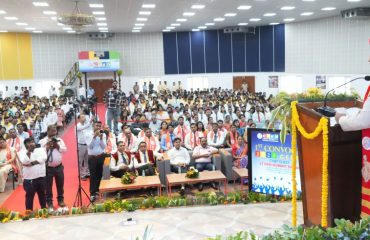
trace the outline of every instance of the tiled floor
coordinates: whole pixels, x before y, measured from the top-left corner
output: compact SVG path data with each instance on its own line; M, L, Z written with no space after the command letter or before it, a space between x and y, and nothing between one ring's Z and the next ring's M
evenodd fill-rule
M186 240L187 239L203 239L217 235L226 235L238 232L244 230L249 230L260 235L265 234L279 228L284 224L290 224L291 214L291 202L284 203L272 203L240 205L228 205L193 207L188 207L139 211L131 213L97 214L92 214L80 216L62 217L43 220L34 220L23 222L11 223L0 225L1 239L22 240L79 239L79 240L88 239L135 239L135 237L141 237L146 226L151 226L151 239L161 239L165 240L176 239ZM126 218L131 218L136 221L136 225L126 226L122 223ZM298 215L299 223L302 223L302 206L299 202Z

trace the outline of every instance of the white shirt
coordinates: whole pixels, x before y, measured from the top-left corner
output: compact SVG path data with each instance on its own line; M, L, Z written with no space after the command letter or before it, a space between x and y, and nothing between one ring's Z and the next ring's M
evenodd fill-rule
M214 143L214 138L215 136L213 130L207 134L207 144L210 146L219 146L223 144L225 139L225 134L221 131L218 130L217 132L217 136L216 143Z
M65 145L64 141L60 138L55 138L60 141L58 143L59 147L59 150L55 148L55 149L47 151L47 157L50 153L50 151L52 151L52 155L49 157L48 164L49 167L56 167L62 164L62 153L66 152L67 151L67 147ZM46 148L46 145L50 140L52 140L47 137L46 137L39 141L39 143L42 148Z
M138 138L138 145L142 142L146 142L147 144L147 149L153 151L154 156L159 157L157 156L163 155L159 153L160 147L160 143L158 139L158 137L152 136L149 141L148 137L144 136L146 137L140 138ZM148 149L150 148L149 145L153 145L154 142L155 146L155 149Z
M265 121L265 117L263 113L262 112L256 113L258 112L255 112L252 117L253 121L253 122L258 123L264 123ZM258 118L259 115L259 120Z
M157 120L155 124L153 121L150 122L149 127L154 132L160 129L161 125L161 121Z
M86 92L85 88L84 87L80 87L79 89L78 87L78 96L85 96Z
M102 139L99 138L101 137L96 137L94 140L94 133L93 129L90 130L85 132L85 141L88 146L88 155L94 155L94 156L102 154L105 152L106 144L106 135L104 134L102 134Z
M216 122L219 120L224 120L223 114L221 112L217 112L217 115L214 111L212 114L213 121Z
M133 163L129 158L125 152L121 153L122 152L117 152L118 157L118 161L116 163L116 159L112 157L111 156L110 165L110 170L113 171L117 171L121 169L121 166L128 166L129 168L133 168ZM125 158L127 164L124 163L122 156L122 153ZM127 163L131 162L130 163L130 164Z
M193 153L193 157L199 155L210 154L212 152L217 150L218 149L208 146L205 148L204 148L201 146L197 146L196 148L195 146ZM205 157L196 159L195 162L200 163L208 163L212 161L211 156L209 157Z
M22 164L29 164L33 161L37 160L39 164L36 164L32 166L23 166L22 168L23 178L29 180L35 179L46 176L46 171L45 162L47 158L46 151L44 148L37 148L31 153L30 158L27 155L27 151L23 150L19 152L19 159Z
M51 125L55 125L57 122L58 118L57 113L53 111L54 112L49 112L47 116L46 117L46 124L47 126Z
M81 144L87 144L85 134L86 136L87 131L91 131L91 125L86 119L84 124L81 124L80 121L77 125L77 133L78 143Z
M354 116L344 116L339 119L339 123L343 131L355 131L370 128L370 98L369 98L364 102L362 110L356 115Z
M180 164L184 164L188 165L190 162L190 156L188 150L184 149L186 148L181 147L178 149L177 149L174 147L168 151L168 155L170 159L170 163L174 165Z
M64 113L68 113L72 107L70 104L64 104L61 106L61 110L62 109Z

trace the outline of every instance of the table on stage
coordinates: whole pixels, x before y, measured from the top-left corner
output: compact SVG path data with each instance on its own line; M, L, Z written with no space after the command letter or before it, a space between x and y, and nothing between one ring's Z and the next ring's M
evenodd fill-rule
M239 168L233 167L234 177L234 185L236 181L236 178L239 177L240 179L241 190L243 190L243 185L244 179L248 179L249 175L248 174L248 169L244 168Z

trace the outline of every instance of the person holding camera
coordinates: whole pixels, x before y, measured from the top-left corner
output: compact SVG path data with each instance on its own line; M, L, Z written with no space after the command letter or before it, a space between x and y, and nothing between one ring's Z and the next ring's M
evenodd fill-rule
M93 124L93 129L85 134L86 143L88 147L88 165L90 173L90 201L95 202L99 194L99 187L103 172L103 166L105 157L106 139L107 139L102 128L102 124L99 120Z
M59 207L65 207L64 198L64 167L62 163L62 154L67 151L67 147L62 139L57 137L57 129L55 125L49 125L47 129L47 137L43 138L39 143L41 147L46 149L47 156L46 163L46 201L49 209L53 209L53 191L52 193L53 179L55 178L56 185L57 191L57 199Z

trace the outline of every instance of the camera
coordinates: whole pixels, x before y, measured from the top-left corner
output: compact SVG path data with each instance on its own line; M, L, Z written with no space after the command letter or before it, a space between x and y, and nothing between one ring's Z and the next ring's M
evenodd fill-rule
M104 130L100 130L100 134L106 133L104 131Z
M60 141L61 140L56 139L58 138L53 137L51 140L51 142L56 143Z

